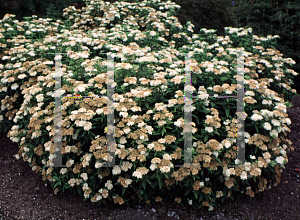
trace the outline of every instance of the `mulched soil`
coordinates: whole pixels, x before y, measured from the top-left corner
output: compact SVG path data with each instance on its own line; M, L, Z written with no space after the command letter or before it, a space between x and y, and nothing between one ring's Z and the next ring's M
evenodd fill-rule
M295 96L291 102L294 106L286 110L292 122L291 127L291 131L287 137L293 144L295 151L290 152L288 156L289 160L284 171L283 171L280 184L252 198L243 194L239 201L225 200L225 204L221 204L210 213L202 212L184 208L178 205L168 203L164 205L156 204L149 208L143 207L122 207L109 201L106 206L98 206L86 201L78 195L67 191L62 194L54 194L49 182L44 182L41 177L36 172L31 169L28 163L21 160L17 160L12 156L18 152L18 146L8 138L6 133L2 132L0 134L0 219L104 219L186 219L266 219L270 219L274 220L279 219L285 220L300 219L300 182L300 125L300 96ZM139 214L142 210L143 215Z

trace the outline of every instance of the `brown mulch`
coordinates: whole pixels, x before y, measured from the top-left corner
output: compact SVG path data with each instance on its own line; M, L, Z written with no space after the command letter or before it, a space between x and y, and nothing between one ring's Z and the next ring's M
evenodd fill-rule
M8 138L4 132L0 132L0 220L5 219L145 219L242 219L280 219L284 220L293 219L300 219L300 185L299 181L300 169L300 96L295 96L291 102L295 106L288 108L287 112L292 122L291 127L291 131L287 137L293 144L295 151L290 152L288 156L289 160L282 174L281 181L277 186L265 191L259 196L257 195L253 198L243 195L239 201L225 200L224 204L217 207L211 213L199 212L168 203L164 205L156 204L151 207L124 208L111 202L107 203L108 205L99 207L85 200L78 195L67 191L62 194L54 194L49 182L44 182L41 177L36 172L31 169L28 163L21 160L17 160L12 156L18 152L18 146Z

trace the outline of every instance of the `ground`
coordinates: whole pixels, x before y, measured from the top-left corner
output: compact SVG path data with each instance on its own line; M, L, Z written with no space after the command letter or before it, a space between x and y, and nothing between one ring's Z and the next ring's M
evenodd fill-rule
M31 169L28 163L22 160L18 161L12 156L18 152L18 146L8 138L6 133L2 132L0 134L0 220L9 219L95 219L103 220L132 219L157 219L214 219L231 220L235 219L242 220L250 219L271 220L282 219L286 220L293 219L300 219L300 189L299 177L300 171L300 159L300 96L295 96L291 102L294 106L286 110L292 122L291 127L291 131L287 137L293 144L295 151L288 153L288 162L282 174L281 181L279 185L263 192L262 195L251 198L245 195L239 201L225 200L224 204L217 207L211 213L199 212L169 203L164 205L156 204L149 208L141 207L121 208L121 206L110 203L108 205L99 207L87 201L84 202L80 196L67 192L63 194L53 194L53 189L42 180L42 178Z

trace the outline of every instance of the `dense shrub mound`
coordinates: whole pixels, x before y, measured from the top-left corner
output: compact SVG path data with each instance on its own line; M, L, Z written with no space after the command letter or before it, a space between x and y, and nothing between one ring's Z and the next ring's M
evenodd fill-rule
M8 136L20 145L20 149L16 157L28 161L33 170L42 175L43 180L49 180L55 192L70 190L99 205L108 199L120 204L147 204L169 200L186 205L192 205L196 210L208 206L210 211L220 201L239 198L240 193L245 193L251 197L279 183L282 170L288 159L286 154L293 149L289 140L285 139L290 123L285 110L295 90L291 90L291 81L297 73L288 68L295 62L291 58L283 59L280 51L276 50L276 37L261 38L251 34L251 29L226 28L225 37L216 36L213 30L202 29L200 34L193 34L193 25L189 22L184 26L173 16L180 6L170 2L148 1L137 3L89 1L82 10L70 7L64 10L64 16L69 19L64 23L47 19L26 18L27 22L18 22L13 15L6 15L0 24L0 39L3 64L0 65L1 115L1 129L10 129ZM246 165L228 169L229 165L238 164L236 144L236 101L235 97L217 98L213 96L237 96L237 55L240 51L244 57L245 111L245 133ZM68 168L53 167L56 150L54 146L54 101L55 79L54 59L60 56L62 64L61 91L63 95L100 96L80 99L62 97L62 161ZM107 117L107 54L114 55L114 105L116 153L114 168L102 167L107 159L106 135ZM199 167L175 167L184 164L184 111L192 111L193 164ZM192 85L184 88L185 78L185 52L191 55ZM188 102L184 95L185 90L193 93L192 108L186 109L184 105ZM67 53L62 55L48 54L56 52Z

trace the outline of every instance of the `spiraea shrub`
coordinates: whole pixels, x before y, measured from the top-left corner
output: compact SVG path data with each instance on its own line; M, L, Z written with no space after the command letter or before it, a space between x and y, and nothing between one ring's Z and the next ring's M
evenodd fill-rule
M139 3L88 1L82 10L71 7L64 9L65 22L39 19L35 16L25 18L25 22L14 21L14 15L6 15L0 23L0 37L2 60L0 67L1 129L9 128L8 137L19 145L19 150L15 157L28 162L32 168L45 181L50 181L55 193L70 190L81 195L84 199L100 205L109 200L121 205L163 203L168 200L198 209L213 209L217 204L229 198L237 200L243 192L251 197L279 183L282 170L288 161L287 155L293 148L290 141L285 138L291 122L287 117L286 111L290 98L296 91L291 89L291 79L298 74L290 69L294 61L288 58L284 59L276 47L276 36L261 38L252 34L251 29L225 27L225 37L216 36L215 30L201 29L200 34L193 34L193 23L180 24L174 15L180 7L173 2L147 1ZM115 167L102 166L110 159L106 145L108 70L107 55L114 56L114 86L115 150ZM54 59L61 60L61 93L72 97L80 95L81 100L63 96L61 101L62 119L62 164L68 167L54 167L54 160L57 155L54 143L55 79ZM236 56L242 54L244 65L244 114L236 115L238 77ZM190 112L192 116L191 130L186 132L192 132L192 151L193 167L184 164L184 139L185 112ZM228 166L241 163L237 159L238 150L236 144L237 116L245 121L245 165L232 168ZM191 68L192 85L185 87L186 68ZM194 97L189 101L185 95L188 90ZM185 63L185 54L189 54L191 60ZM188 102L193 104L187 109ZM217 96L229 96L224 99Z

